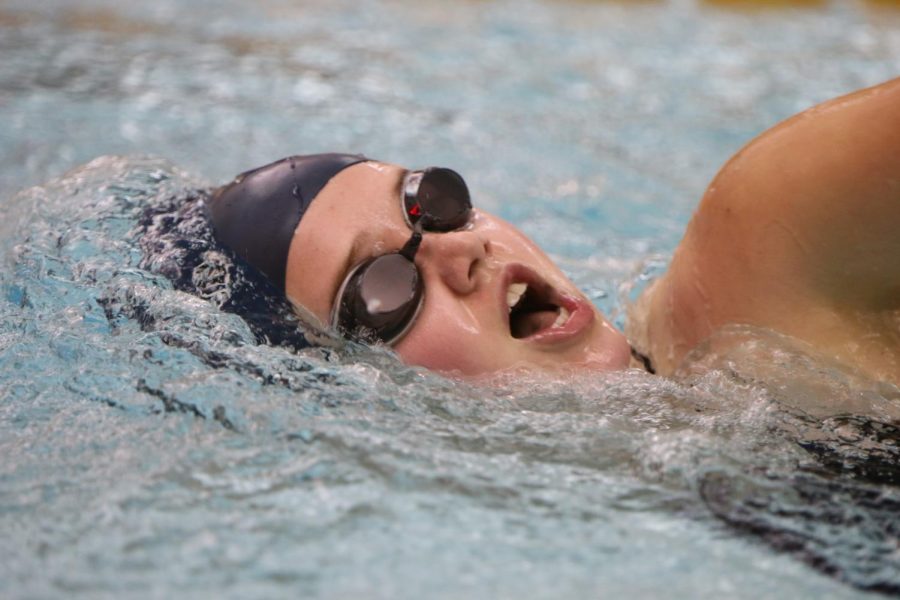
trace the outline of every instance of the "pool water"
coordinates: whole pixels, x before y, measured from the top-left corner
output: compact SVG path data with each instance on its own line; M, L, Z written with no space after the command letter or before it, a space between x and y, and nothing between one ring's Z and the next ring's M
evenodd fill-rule
M388 351L357 348L288 350L257 344L244 321L172 288L164 278L142 268L137 223L144 210L286 154L334 150L357 152L410 166L447 165L466 175L476 204L513 221L546 248L591 298L621 326L628 303L665 265L705 185L729 154L774 122L823 99L890 78L900 70L900 11L885 2L515 1L175 1L137 3L3 0L0 14L0 414L0 597L165 597L564 598L609 597L852 598L900 591L900 396L895 387L863 380L769 332L730 328L699 349L673 380L630 372L563 381L508 380L491 389L462 385L400 364Z

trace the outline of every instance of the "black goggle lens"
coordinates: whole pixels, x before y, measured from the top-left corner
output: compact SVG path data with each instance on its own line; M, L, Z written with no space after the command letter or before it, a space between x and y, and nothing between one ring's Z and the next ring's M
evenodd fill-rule
M413 226L424 217L423 228L427 231L446 232L460 228L468 222L472 206L469 192L466 183L460 175L451 169L435 167L411 173L406 180L403 193L404 206L409 223Z
M371 259L362 265L348 278L341 295L338 324L342 330L364 340L368 339L386 341L399 337L415 316L423 293L423 288L418 271L413 262L399 254L388 254Z
M469 192L465 182L459 174L447 168L430 168L407 175L403 190L404 209L410 225L416 232L404 250L372 258L358 266L347 278L339 291L333 325L346 334L363 341L379 341L390 344L400 338L412 324L421 305L424 287L413 259L423 230L435 232L448 232L461 228L469 222L472 208Z

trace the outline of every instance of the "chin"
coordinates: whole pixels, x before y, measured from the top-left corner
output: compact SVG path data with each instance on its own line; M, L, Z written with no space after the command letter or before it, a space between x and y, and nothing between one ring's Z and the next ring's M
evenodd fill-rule
M481 382L495 378L547 376L609 372L630 368L631 348L625 336L596 312L596 318L580 332L576 339L550 340L524 341L506 337L506 332L491 345L490 337L480 340L477 347L465 347L446 337L423 329L414 331L396 346L395 350L404 363L426 368L451 379Z
M631 361L631 347L626 337L609 323L604 318L597 322L599 327L592 347L585 349L584 353L577 362L581 368L604 372L622 370L629 368Z

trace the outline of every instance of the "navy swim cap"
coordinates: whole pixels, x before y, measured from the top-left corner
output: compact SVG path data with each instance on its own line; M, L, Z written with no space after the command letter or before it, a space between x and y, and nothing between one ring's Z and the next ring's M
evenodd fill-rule
M237 255L262 272L280 289L284 291L288 252L296 228L312 201L330 179L345 168L370 159L360 155L330 153L289 157L238 175L234 181L216 190L213 194L208 206L208 211L217 240L232 249Z

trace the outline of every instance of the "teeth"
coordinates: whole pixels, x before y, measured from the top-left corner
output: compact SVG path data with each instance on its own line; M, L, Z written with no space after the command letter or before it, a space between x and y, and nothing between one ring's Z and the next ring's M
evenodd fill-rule
M570 315L569 311L563 307L559 307L559 313L552 327L557 327L563 325L568 319Z
M514 283L509 286L507 293L507 302L510 312L514 306L518 303L528 287L526 283Z

